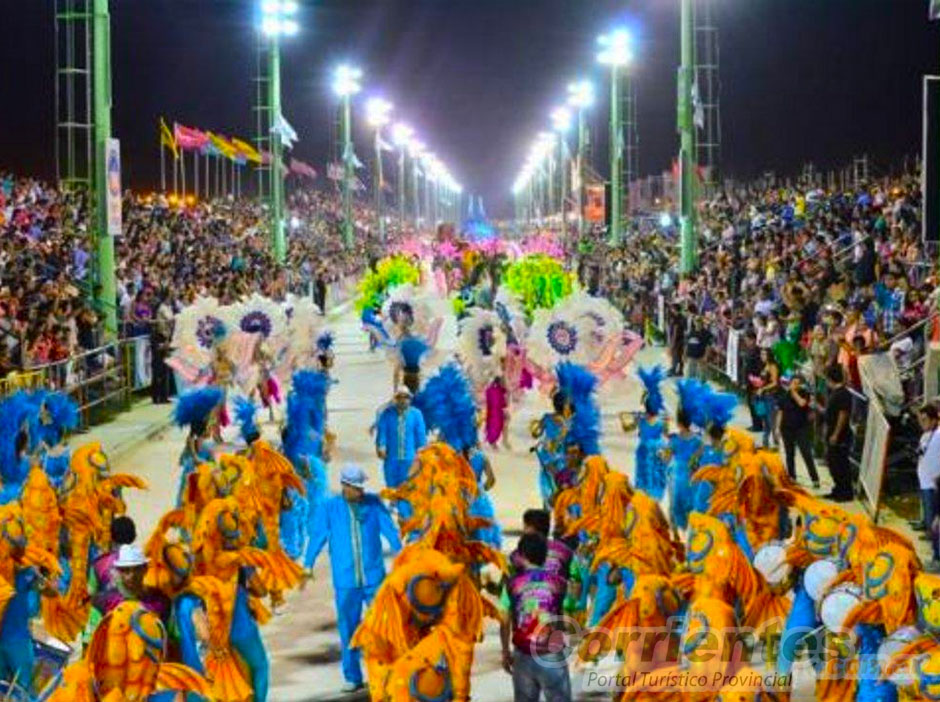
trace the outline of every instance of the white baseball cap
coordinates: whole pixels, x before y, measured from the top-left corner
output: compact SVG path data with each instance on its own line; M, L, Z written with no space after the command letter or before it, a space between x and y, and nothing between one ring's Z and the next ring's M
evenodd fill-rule
M341 484L350 486L356 488L364 488L368 478L361 467L354 465L347 465L342 469L340 479Z
M149 560L137 545L120 545L118 554L118 558L114 565L117 568L133 568L142 566L147 564Z

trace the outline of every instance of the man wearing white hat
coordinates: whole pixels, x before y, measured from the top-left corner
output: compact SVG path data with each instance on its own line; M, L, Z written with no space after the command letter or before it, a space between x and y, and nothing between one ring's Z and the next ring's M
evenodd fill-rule
M363 688L363 678L358 650L350 650L349 643L360 622L363 609L369 604L385 577L381 537L385 539L394 554L402 548L398 531L388 509L377 496L364 490L367 477L361 467L350 465L341 470L342 492L327 499L317 513L312 533L314 537L309 544L305 559L305 567L310 570L323 547L328 543L335 596L335 605L342 650L342 667L346 684L345 691L351 692Z

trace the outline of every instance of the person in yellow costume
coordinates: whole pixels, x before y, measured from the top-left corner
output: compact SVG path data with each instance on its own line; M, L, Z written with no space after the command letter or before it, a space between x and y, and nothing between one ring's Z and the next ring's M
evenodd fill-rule
M91 643L82 659L70 665L65 669L57 686L46 699L47 702L144 702L160 691L173 691L197 695L206 700L214 700L209 683L200 675L186 666L165 661L166 631L159 618L133 600L121 604L104 618L92 637Z

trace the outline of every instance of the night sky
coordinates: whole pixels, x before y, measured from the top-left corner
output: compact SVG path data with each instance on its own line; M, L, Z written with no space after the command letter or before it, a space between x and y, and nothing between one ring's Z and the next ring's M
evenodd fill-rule
M601 94L607 94L602 71L594 61L596 36L619 21L631 28L636 40L641 174L667 169L677 147L675 131L675 73L679 57L678 0L300 0L302 33L286 41L283 56L284 113L301 135L296 154L321 170L328 159L335 101L329 90L330 71L345 59L365 70L362 99L377 92L395 102L398 116L413 124L468 190L483 194L491 211L507 211L509 187L535 133L547 127L549 110L564 99L566 83L581 76L593 77ZM807 159L824 169L844 165L853 155L867 152L882 171L920 150L921 74L940 68L940 34L926 19L927 0L717 0L721 51L723 170L742 179L769 169L794 174ZM254 26L256 3L248 0L111 0L115 105L114 132L122 141L125 181L144 189L158 183L157 117L250 138L253 134L252 104L256 49ZM0 168L53 178L53 0L0 0L0 14L4 19L0 51ZM592 109L601 150L606 142L605 101ZM368 155L365 131L358 131L360 158Z

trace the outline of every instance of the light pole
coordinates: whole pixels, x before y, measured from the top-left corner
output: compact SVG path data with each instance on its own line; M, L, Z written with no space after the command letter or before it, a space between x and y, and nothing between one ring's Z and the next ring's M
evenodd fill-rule
M334 92L342 99L342 126L344 177L343 181L344 243L347 249L352 248L354 233L352 198L352 193L355 163L352 133L351 98L361 90L360 81L363 73L359 69L343 64L338 67L335 74L333 86Z
M564 107L558 107L552 111L551 116L552 127L558 137L558 159L560 174L560 204L559 209L561 220L562 232L564 233L566 226L566 207L568 191L567 185L568 153L566 135L571 126L572 118L570 110Z
M377 215L381 241L385 244L387 240L386 225L384 211L384 195L383 191L384 179L382 160L383 141L381 135L382 127L388 124L393 106L390 102L378 97L373 97L366 104L367 121L375 130L374 144L375 152L375 178L374 182L376 215Z
M116 290L113 237L108 227L108 167L106 155L111 134L111 108L112 104L109 0L93 0L93 54L94 146L94 169L96 240L96 259L97 285L96 300L103 318L105 335L109 341L117 336Z
M577 160L576 164L577 182L574 186L577 211L579 237L583 237L586 232L584 213L584 194L585 164L587 145L587 128L585 116L585 110L593 104L594 96L593 84L586 80L582 80L568 85L568 103L577 110Z
M610 66L611 76L610 121L610 147L611 217L610 240L615 246L621 243L623 194L622 181L623 137L620 113L620 69L628 64L631 58L629 34L625 30L620 29L598 38L599 47L598 60L601 64Z
M412 139L409 146L409 150L412 161L412 177L413 181L412 185L414 210L413 208L415 228L416 233L420 230L421 216L421 195L419 179L421 173L420 168L421 159L425 148L423 143L416 139Z
M687 274L695 270L697 263L697 235L695 201L695 143L693 93L695 51L694 38L694 15L693 0L681 0L681 64L678 76L678 127L681 139L679 156L680 176L679 192L680 196L680 273Z
M268 96L270 123L272 127L278 126L281 116L280 65L280 36L293 36L298 32L299 26L293 18L298 9L297 3L292 0L264 0L261 5L261 30L268 40ZM273 251L276 262L282 265L286 257L286 246L284 212L284 186L282 166L283 158L283 135L280 129L271 129L271 155L270 170L271 178L270 201Z
M393 127L392 134L393 143L399 149L398 172L398 185L399 227L402 234L404 234L406 213L406 159L408 147L414 135L414 130L410 127L402 123L398 123Z

